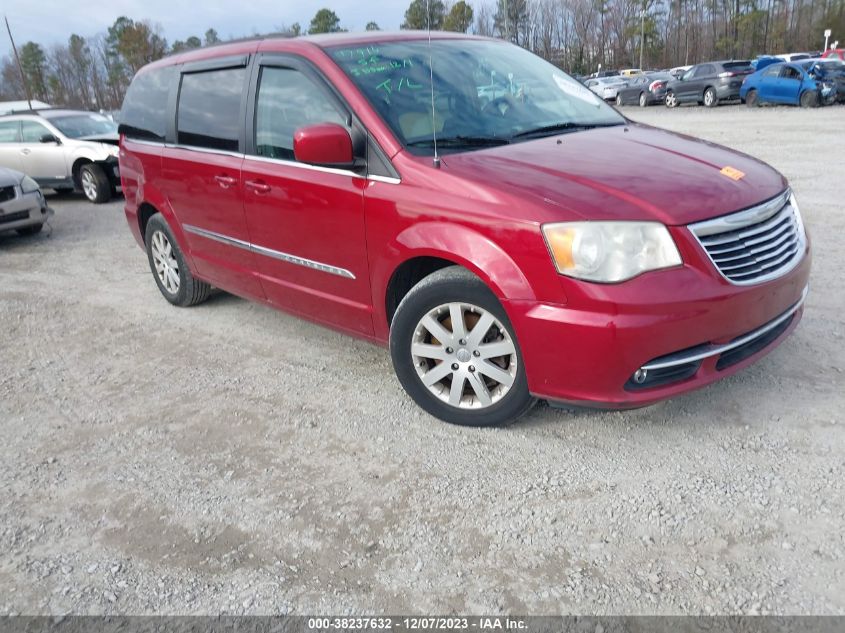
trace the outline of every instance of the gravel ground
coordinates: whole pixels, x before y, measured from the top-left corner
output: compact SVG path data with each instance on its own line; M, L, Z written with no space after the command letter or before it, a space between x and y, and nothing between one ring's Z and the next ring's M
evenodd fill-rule
M300 613L407 612L661 614L712 613L845 614L843 343L845 313L842 186L845 145L840 141L844 109L733 108L624 109L637 120L704 137L763 158L791 179L814 240L815 267L804 320L790 340L750 369L707 389L649 408L628 412L560 411L541 405L519 424L494 431L451 427L426 416L405 396L394 377L386 351L224 293L194 309L174 309L159 296L142 253L128 233L120 200L97 208L78 198L53 198L52 231L33 238L0 237L0 566L0 615L12 613Z

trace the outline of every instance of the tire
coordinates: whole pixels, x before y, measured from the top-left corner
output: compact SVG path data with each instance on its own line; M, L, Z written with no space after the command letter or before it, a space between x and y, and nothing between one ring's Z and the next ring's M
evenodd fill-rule
M649 105L648 98L644 92L640 92L639 98L638 102L640 107L643 108L647 107Z
M41 232L43 228L43 224L37 224L17 229L16 231L19 235L24 236L28 236L37 234Z
M189 307L205 301L211 293L211 285L193 277L168 224L160 214L155 214L148 220L145 233L145 242L150 268L156 283L163 296L172 304L181 307Z
M671 108L676 108L679 104L676 95L672 91L668 91L665 98L665 103L666 107Z
M818 106L819 99L818 98L818 93L814 91L807 90L800 95L799 103L801 107L806 108L810 108Z
M396 375L406 391L419 406L430 414L448 423L475 427L504 425L513 422L528 411L536 401L529 393L524 364L513 327L500 303L485 283L464 268L451 266L432 273L412 288L399 304L391 324L390 337L390 351ZM460 315L463 327L457 331L451 326L456 315ZM493 344L503 354L484 356L491 353ZM456 378L461 380L460 391L454 388ZM422 382L427 375L432 382L430 387Z
M623 100L622 98L618 93L615 100L615 104L617 107L621 107L623 104Z
M79 173L79 177L80 185L85 196L90 202L97 204L108 202L112 196L112 185L101 166L93 163L89 163L82 166Z
M715 89L711 87L705 90L703 94L703 103L705 106L710 108L718 106L719 102Z
M747 92L745 102L746 106L752 108L759 107L760 104L757 91L758 90L752 89Z

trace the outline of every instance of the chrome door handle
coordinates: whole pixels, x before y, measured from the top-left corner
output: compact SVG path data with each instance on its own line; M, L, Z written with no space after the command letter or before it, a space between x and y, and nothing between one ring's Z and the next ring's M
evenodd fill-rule
M28 155L31 153L31 150L27 148L25 148L21 150L21 154Z
M222 188L226 189L237 184L237 179L233 177L224 175L219 175L214 177L215 180Z
M249 180L244 183L246 187L252 189L258 194L265 194L271 192L271 186L260 180Z

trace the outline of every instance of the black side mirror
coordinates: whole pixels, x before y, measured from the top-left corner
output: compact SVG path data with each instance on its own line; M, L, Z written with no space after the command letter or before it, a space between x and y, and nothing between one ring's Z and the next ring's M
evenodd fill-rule
M46 133L40 137L40 143L54 143L60 146L61 142L60 139L54 135L50 133Z

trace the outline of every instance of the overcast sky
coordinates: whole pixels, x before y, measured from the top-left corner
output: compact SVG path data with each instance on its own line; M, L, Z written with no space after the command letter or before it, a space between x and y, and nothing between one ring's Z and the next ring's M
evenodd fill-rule
M299 22L305 30L317 10L324 7L334 10L340 18L342 27L351 30L363 30L368 21L375 20L382 29L398 29L410 0L193 0L2 0L2 12L8 17L17 45L32 40L48 47L56 43L65 43L72 32L87 37L106 30L121 14L136 20L148 19L161 25L168 43L194 35L201 37L208 28L215 28L221 38L250 36L255 33L272 31L281 26ZM4 54L11 48L4 26L0 35L0 54Z

